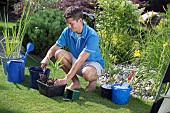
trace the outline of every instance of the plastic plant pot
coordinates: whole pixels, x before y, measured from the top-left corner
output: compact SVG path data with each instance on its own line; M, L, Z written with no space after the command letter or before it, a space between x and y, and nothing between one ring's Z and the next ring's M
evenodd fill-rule
M44 95L48 97L63 96L65 88L67 84L61 85L48 85L44 83L40 80L37 80L38 84L38 89L40 93L40 94Z
M37 80L40 79L40 74L44 72L43 71L41 67L40 66L37 66L33 67L29 67L28 70L29 68L30 78L30 88L37 89L38 89L38 85ZM48 79L49 77L50 71L51 70L47 69L44 74L46 76L47 76Z
M112 90L111 85L103 84L100 86L101 90L101 96L104 98L106 98L110 100L112 99Z

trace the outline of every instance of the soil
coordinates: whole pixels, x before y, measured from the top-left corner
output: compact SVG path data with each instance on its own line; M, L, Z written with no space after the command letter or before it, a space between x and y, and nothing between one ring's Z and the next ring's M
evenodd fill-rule
M44 83L46 83L48 78L47 77L46 75L41 74L40 76L40 80Z
M54 85L55 80L50 78L50 79L47 80L47 85L50 85L48 86L53 85Z
M42 82L50 86L53 85L54 85L55 79L50 78L48 79L46 75L40 75L40 78L41 82Z

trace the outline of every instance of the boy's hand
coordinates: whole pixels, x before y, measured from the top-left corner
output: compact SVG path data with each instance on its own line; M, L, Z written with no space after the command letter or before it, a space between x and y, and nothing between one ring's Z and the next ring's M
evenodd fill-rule
M41 65L42 69L46 69L46 68L49 64L48 60L49 59L45 58L41 61Z
M55 85L62 85L67 84L67 80L63 79L59 79L55 81L54 84Z

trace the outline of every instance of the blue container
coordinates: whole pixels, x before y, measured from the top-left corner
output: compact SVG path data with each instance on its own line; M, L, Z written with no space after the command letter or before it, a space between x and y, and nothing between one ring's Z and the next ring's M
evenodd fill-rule
M129 87L125 89L120 87L116 87L116 86L120 86L123 84L114 84L110 87L112 87L112 102L116 104L123 104L121 105L126 104L129 102L130 94L130 93L132 89L132 88L130 85Z
M9 82L20 83L24 82L24 77L25 69L25 65L24 60L20 59L8 59L6 66L7 72L7 79Z
M36 66L34 67L30 67L28 68L30 73L30 88L37 89L38 89L38 85L37 80L41 77L39 76L41 72L42 74L43 72L43 71L41 67L40 66ZM51 70L47 69L44 74L45 75L48 77L49 77L50 71Z

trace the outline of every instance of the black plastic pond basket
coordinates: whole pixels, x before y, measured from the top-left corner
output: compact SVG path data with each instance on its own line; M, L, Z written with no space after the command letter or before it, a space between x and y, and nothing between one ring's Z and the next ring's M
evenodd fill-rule
M64 95L64 91L67 84L63 85L48 85L44 83L39 80L37 80L38 84L38 89L41 94L44 95L48 97L63 96Z

